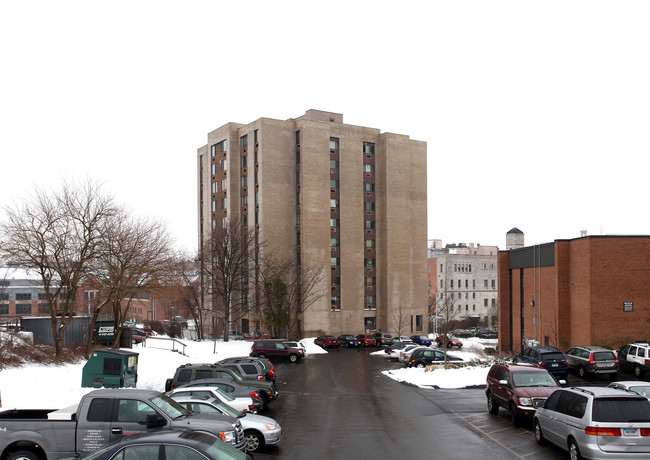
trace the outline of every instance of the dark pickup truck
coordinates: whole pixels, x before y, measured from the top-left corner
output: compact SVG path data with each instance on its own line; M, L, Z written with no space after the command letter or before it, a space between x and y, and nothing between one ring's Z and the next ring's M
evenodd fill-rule
M0 457L4 460L50 460L81 455L94 451L127 435L148 431L180 429L211 433L241 452L245 450L246 443L240 420L233 417L202 414L194 414L158 391L131 389L99 389L86 394L77 405L58 410L36 409L14 409L0 412Z

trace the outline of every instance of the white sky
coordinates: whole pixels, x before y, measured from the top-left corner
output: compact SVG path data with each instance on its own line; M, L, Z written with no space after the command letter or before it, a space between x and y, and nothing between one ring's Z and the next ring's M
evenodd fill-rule
M650 97L650 1L450 1L444 2L316 1L22 1L0 2L0 206L27 197L35 185L56 189L64 179L94 178L136 213L165 219L180 248L196 249L196 149L207 143L207 133L228 122L249 123L261 117L289 119L314 109L343 113L344 122L407 135L428 143L428 235L445 243L468 242L505 247L505 232L516 226L526 233L526 245L579 236L583 228L591 234L650 234L650 215L645 208Z

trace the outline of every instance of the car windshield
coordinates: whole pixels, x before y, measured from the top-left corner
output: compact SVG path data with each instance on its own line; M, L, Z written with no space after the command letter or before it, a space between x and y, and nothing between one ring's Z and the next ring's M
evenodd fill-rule
M244 414L240 411L239 411L224 403L217 399L216 399L212 401L212 404L217 407L223 412L230 416L235 417L242 417Z
M183 416L187 416L191 414L191 412L172 399L165 395L151 398L151 402L171 419L175 419Z
M557 381L547 372L512 372L514 386L519 387L557 387L558 385Z
M543 353L541 356L542 360L546 361L553 360L563 360L565 359L562 353L560 352L550 352L546 353Z
M646 399L636 398L595 398L593 406L593 422L615 422L619 423L634 422L650 422L650 402Z
M630 390L643 396L650 399L650 385L633 385L635 386L630 386Z

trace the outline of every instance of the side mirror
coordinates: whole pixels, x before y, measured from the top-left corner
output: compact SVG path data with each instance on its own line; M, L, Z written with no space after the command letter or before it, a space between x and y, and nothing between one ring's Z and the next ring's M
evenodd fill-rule
M149 414L147 415L146 424L146 428L149 429L162 427L166 425L167 424L166 420L162 415L158 414Z

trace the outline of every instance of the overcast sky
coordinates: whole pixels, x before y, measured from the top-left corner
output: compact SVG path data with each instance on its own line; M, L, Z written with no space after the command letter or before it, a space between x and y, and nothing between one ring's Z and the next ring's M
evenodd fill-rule
M20 1L0 2L0 206L28 197L34 187L58 188L63 180L90 178L105 183L105 189L138 214L164 219L179 248L196 249L196 150L207 142L207 133L228 122L249 123L262 117L288 120L314 108L343 114L345 123L376 128L428 142L428 236L447 243L472 242L505 248L505 233L514 226L524 231L527 245L580 236L581 229L591 234L650 234L650 214L646 209L650 119L650 1L449 1L445 2L345 1Z

